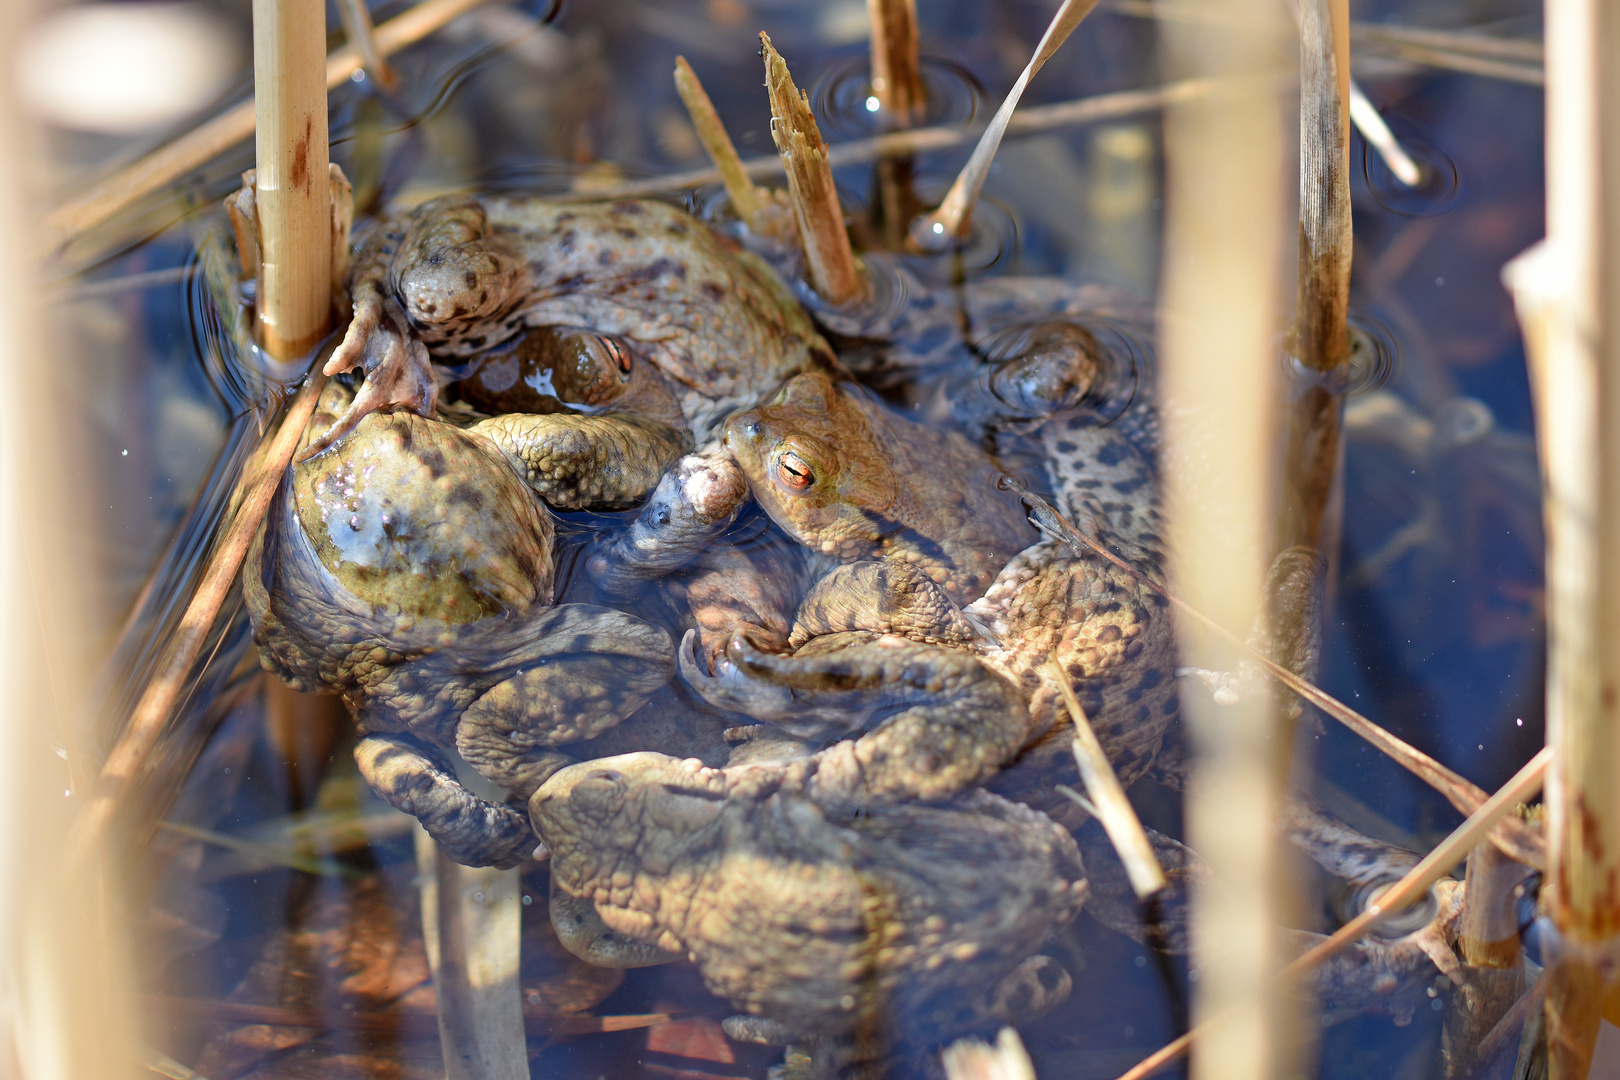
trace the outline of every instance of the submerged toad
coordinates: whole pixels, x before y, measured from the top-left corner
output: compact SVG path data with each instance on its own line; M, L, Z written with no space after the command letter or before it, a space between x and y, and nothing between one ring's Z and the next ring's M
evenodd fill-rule
M292 468L248 556L243 587L264 664L297 689L335 691L341 695L365 734L356 752L365 776L389 802L417 816L454 859L513 866L533 847L526 820L517 810L476 796L456 779L452 750L486 780L522 798L568 760L553 747L593 737L634 711L673 674L667 633L619 611L576 604L553 605L552 524L548 513L491 442L478 434L407 413L368 415L341 446ZM318 431L350 403L345 388L330 383L308 430Z
M517 337L525 328L552 326L583 328L624 342L673 383L683 416L700 445L722 417L797 372L831 360L831 352L800 305L766 264L671 205L650 201L566 205L533 198L447 196L377 223L358 243L349 278L355 318L326 368L331 374L363 366L367 377L354 402L310 448L318 453L374 410L402 408L431 416L439 390L430 359L471 357Z
M604 924L626 938L691 957L711 990L750 1014L780 1021L798 1033L889 1038L902 1043L926 1043L979 1021L996 988L1079 909L1086 893L1082 867L1072 838L1043 815L985 792L972 792L943 805L864 805L809 797L791 770L709 768L654 753L633 753L572 766L550 777L528 803L535 830L550 852L553 887L592 904Z

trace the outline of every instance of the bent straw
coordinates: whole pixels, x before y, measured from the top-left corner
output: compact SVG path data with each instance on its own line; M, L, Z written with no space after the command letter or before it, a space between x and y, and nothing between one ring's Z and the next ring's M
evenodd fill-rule
M1378 111L1367 98L1356 81L1352 79L1349 84L1349 115L1356 128L1383 159L1397 179L1407 187L1417 187L1424 179L1424 171L1403 148Z
M74 821L67 840L70 865L79 866L94 851L111 821L128 786L149 757L176 704L217 615L319 398L326 379L317 366L291 405L279 429L265 435L253 460L262 462L256 470L245 475L240 487L240 506L212 558L170 642L163 659L101 771L94 792Z
M58 248L146 196L255 134L255 108L250 99L226 111L53 209L44 219L48 246ZM487 0L427 0L376 28L374 40L379 55L386 56L419 40ZM351 44L328 55L325 81L331 90L362 68L361 56Z
M1091 809L1106 831L1125 868L1134 892L1142 901L1165 887L1167 882L1138 816L1131 805L1061 665L1054 659L1049 664L1051 676L1058 686L1074 726L1073 751L1083 784L1091 800Z
M337 0L337 6L348 42L359 52L364 70L386 91L392 92L398 85L398 76L388 64L377 47L373 22L364 0Z
M1009 476L1007 486L1021 495L1039 526L1078 552L1077 544L1095 552L1187 614L1197 619L1260 665L1280 683L1356 733L1446 797L1464 815L1474 814L1487 799L1485 791L1275 661L1139 572L1095 540L1079 531L1051 506ZM1546 842L1517 819L1506 819L1489 839L1510 857L1540 870L1545 870Z
M1096 4L1098 0L1064 0L1042 37L1033 56L993 117L970 158L957 177L940 206L932 213L919 218L911 227L910 238L922 250L937 250L954 242L964 229L1003 137L1006 133L1017 104L1029 82Z
M1279 982L1297 979L1341 951L1384 916L1395 913L1427 893L1430 887L1492 831L1500 820L1540 790L1552 757L1552 748L1543 748L1498 791L1401 879L1379 896L1377 901L1326 939L1285 966L1276 977ZM1195 1039L1219 1019L1194 1028L1122 1074L1117 1080L1144 1080L1186 1053Z

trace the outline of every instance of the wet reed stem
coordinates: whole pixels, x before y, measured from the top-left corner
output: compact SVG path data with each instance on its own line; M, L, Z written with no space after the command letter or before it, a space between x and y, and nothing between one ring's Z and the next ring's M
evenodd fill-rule
M766 203L746 171L733 143L704 88L684 56L677 56L674 77L675 85L700 140L714 165L737 217L750 224Z

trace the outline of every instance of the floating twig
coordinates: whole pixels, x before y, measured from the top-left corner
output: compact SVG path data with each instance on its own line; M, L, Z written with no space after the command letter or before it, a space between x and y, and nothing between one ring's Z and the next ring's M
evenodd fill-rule
M52 247L63 245L143 198L252 136L255 130L254 105L249 100L215 117L165 146L99 182L84 193L59 205L45 217L47 243ZM427 0L376 28L374 39L379 55L387 56L427 36L487 0ZM347 45L328 56L325 76L328 89L338 86L362 67L358 50Z
M701 142L713 163L724 186L733 210L741 221L749 224L766 205L766 201L747 174L734 146L709 97L684 56L677 56L674 77L675 85Z
M337 6L348 42L358 52L364 70L384 91L393 92L398 86L398 76L387 63L376 44L373 22L368 8L363 0L337 0Z
M938 250L955 242L963 233L1001 141L1006 134L1017 104L1029 82L1096 4L1098 0L1064 0L1042 37L1033 56L998 109L967 163L960 172L938 209L914 222L910 229L910 240L923 250Z
M379 1010L358 1012L337 1008L316 1010L238 1002L147 994L142 998L157 1009L172 1015L194 1017L212 1022L316 1029L320 1031L362 1031L431 1037L438 1033L434 1010L401 1002ZM597 1016L553 1013L541 1008L523 1007L525 1030L532 1037L574 1036L638 1030L680 1020L680 1014L658 1013Z
M1096 540L1080 532L1056 510L1015 481L1008 482L1030 506L1032 519L1045 531L1066 543L1072 550L1095 552L1164 598L1177 609L1198 620L1266 670L1268 674L1327 715L1334 718L1435 789L1465 815L1474 814L1487 798L1484 790L1249 645L1244 640L1136 570ZM1501 821L1489 839L1509 856L1537 869L1546 869L1546 842L1521 821L1511 818Z
M862 296L867 288L852 251L832 175L827 148L806 99L793 82L785 62L763 31L760 35L772 114L771 133L785 167L810 282L817 293L831 304L846 304Z
M1091 800L1092 808L1108 835L1125 868L1132 887L1138 898L1144 900L1165 887L1167 882L1138 816L1129 801L1061 665L1054 659L1049 665L1051 677L1059 688L1074 727L1073 751L1084 787Z
M1320 943L1298 956L1277 974L1278 981L1292 982L1342 951L1383 918L1401 910L1428 893L1429 889L1492 831L1496 824L1541 790L1552 755L1545 747L1474 813L1397 882L1380 894L1375 902ZM1144 1080L1185 1054L1194 1041L1225 1018L1217 1017L1189 1031L1121 1075L1117 1080Z

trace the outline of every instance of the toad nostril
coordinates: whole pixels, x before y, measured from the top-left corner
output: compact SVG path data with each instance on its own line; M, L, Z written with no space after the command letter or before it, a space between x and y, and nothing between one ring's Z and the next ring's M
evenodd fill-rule
M745 426L744 430L748 436L756 438L760 436L761 432L761 427L758 422L750 421Z

